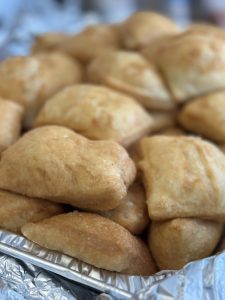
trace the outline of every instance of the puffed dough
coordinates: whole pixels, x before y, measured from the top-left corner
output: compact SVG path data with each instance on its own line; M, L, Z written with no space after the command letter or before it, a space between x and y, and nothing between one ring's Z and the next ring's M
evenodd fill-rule
M23 107L11 101L4 99L0 97L0 152L4 150L9 146L12 144L19 138L22 124L23 112Z
M80 63L68 56L67 54L58 52L52 52L48 53L41 53L34 55L40 62L44 67L45 65L44 71L42 75L43 76L45 92L44 99L48 98L63 88L70 85L81 82L83 77L83 70Z
M67 128L58 126L45 126L30 131L2 153L0 164L0 188L31 197L40 198L68 204L86 209L102 211L112 209L120 205L127 194L127 189L134 179L136 171L134 164L123 147L113 141L91 141Z
M86 137L94 140L109 139L114 140L123 145L128 146L149 132L151 128L152 122L151 116L133 99L120 93L115 92L109 88L87 84L71 86L63 90L47 101L41 110L33 126L54 125L61 125L70 128Z
M137 53L122 51L113 51L115 52L106 53L98 57L91 62L87 70L87 76L89 81L95 83L105 85L134 97L142 104L146 107L149 108L164 110L172 110L175 106L170 95L165 86L156 68L152 65L143 57Z
M225 91L214 93L200 97L195 98L194 100L184 106L178 115L178 120L183 127L191 132L202 136L219 143L225 143Z
M80 81L80 69L76 62L63 54L57 53L50 53L36 56L20 57L15 57L9 58L0 63L0 97L6 98L18 103L24 107L25 111L24 127L29 127L33 119L40 107L46 99L56 92L56 91L64 86Z
M174 34L180 31L179 27L171 20L162 15L150 12L137 12L130 17L120 26L121 38L125 48L130 49L139 49L149 44L154 44L154 41L160 37Z
M18 233L20 233L22 226L28 222L37 222L49 217L65 212L63 208L60 204L53 203L49 201L40 199L30 198L20 195L4 191L0 191L0 228L6 230Z
M36 36L35 41L32 47L31 52L36 54L37 53L49 51L61 50L59 49L62 47L66 40L70 38L70 36L63 33L62 33L49 32L38 36Z
M180 34L173 38L167 43L167 47L161 47L161 49L158 53L159 60L158 61L158 65L167 83L176 102L184 102L193 97L208 93L225 87L225 39L220 35L205 34L204 33L196 31Z
M136 182L129 188L128 193L126 198L121 205L113 210L102 212L101 215L110 219L119 224L134 234L138 234L142 233L150 221L148 216L147 209L145 192L141 184Z
M224 38L225 34L224 30L218 27L207 24L193 24L192 26L188 27L184 34L175 33L175 34L159 38L151 44L143 48L141 52L146 58L150 62L158 64L160 62L161 58L161 52L166 51L167 47L171 44L175 43L179 38L187 37L187 35L191 36L192 32L194 34L206 35L208 37L212 36L214 37L218 36ZM196 54L198 53L196 50Z
M141 160L139 163L139 167L143 173L143 177L147 196L147 202L149 215L152 220L164 220L181 217L197 217L217 221L225 221L225 156L217 147L208 142L195 137L179 136L174 137L161 135L142 139L139 145L139 153Z
M36 58L32 57L13 57L5 60L0 63L0 96L11 100L16 102L24 107L25 111L25 124L28 124L32 118L34 113L41 104L42 102L44 90L44 84L42 76L44 68Z
M156 271L155 266L148 249L144 242L133 236L126 229L114 222L97 214L73 212L74 213L62 214L37 223L29 223L22 227L22 231L25 236L33 241L46 248L59 251L79 259L85 262L106 270L121 272L125 274L140 275L150 275Z
M185 219L180 218L162 222L153 222L149 231L148 243L153 257L157 265L160 270L174 270L182 268L186 264L191 261L203 258L211 255L218 243L222 233L223 228L223 224L214 222L196 219Z
M60 49L66 52L83 63L86 63L90 61L94 58L105 52L109 52L113 50L118 49L120 45L120 41L116 27L111 25L98 24L98 25L89 26L85 30L78 34L70 37L64 42Z

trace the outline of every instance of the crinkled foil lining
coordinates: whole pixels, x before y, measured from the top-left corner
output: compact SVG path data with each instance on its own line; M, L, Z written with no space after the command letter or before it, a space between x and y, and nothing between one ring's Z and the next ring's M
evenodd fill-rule
M99 269L65 255L45 249L29 241L21 236L0 230L0 252L4 254L0 254L0 299L3 300L23 300L27 299L32 300L43 300L47 299L51 300L96 299L103 300L120 299L153 300L183 299L187 300L200 299L224 299L225 291L225 252L208 258L191 263L178 272L170 271L166 271L158 273L154 276L149 277L127 276Z

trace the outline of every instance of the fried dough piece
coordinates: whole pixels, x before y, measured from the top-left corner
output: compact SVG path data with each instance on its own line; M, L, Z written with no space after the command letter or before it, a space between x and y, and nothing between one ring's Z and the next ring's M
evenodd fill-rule
M54 125L61 125L70 128L88 138L95 140L114 140L123 145L128 146L133 143L138 139L148 133L151 129L152 120L150 115L134 100L132 98L116 92L108 88L95 85L85 84L81 85L74 85L63 90L47 101L38 116L33 126Z
M83 70L79 62L75 60L70 58L67 54L58 52L53 52L49 53L40 53L35 56L41 63L41 64L45 66L45 72L43 73L46 92L45 93L45 99L51 96L63 88L70 85L81 82L83 77Z
M30 131L2 153L0 164L0 188L11 191L31 197L41 198L58 202L70 204L74 206L86 209L103 211L112 209L120 205L127 194L127 189L134 179L136 171L133 161L129 157L125 149L114 141L91 141L67 128L58 126L48 126L39 128Z
M45 220L38 223L29 223L22 227L22 231L25 236L33 241L46 248L59 251L93 265L107 270L121 272L126 274L139 275L150 275L156 271L155 267L148 249L143 242L129 233L126 229L112 221L96 214L73 212L74 213L62 214Z
M158 65L167 82L173 97L176 102L184 102L193 97L208 93L225 87L225 39L221 35L205 34L201 32L195 31L180 34L173 38L167 43L167 47L162 47L160 51L158 51L158 58L159 56Z
M36 37L33 45L31 51L34 54L42 52L59 50L65 42L66 40L70 38L70 36L64 33L61 33L50 32L43 34Z
M221 151L214 145L199 138L195 137L179 136L173 137L160 135L142 139L139 146L139 154L141 157L139 167L143 173L144 182L147 195L147 202L149 215L152 220L165 220L180 217L197 217L217 221L225 221L225 157Z
M125 228L129 231L134 234L141 234L148 224L149 223L149 219L147 211L146 200L145 192L141 184L136 182L129 188L128 193L126 198L121 205L113 210L108 211L101 213L101 215L110 219L119 224Z
M124 47L128 49L139 49L149 44L151 44L158 38L163 36L172 35L180 31L179 27L171 20L162 15L150 12L137 12L127 19L120 27L121 36Z
M186 129L216 142L221 143L225 143L225 91L215 93L196 98L191 102L186 104L182 109L178 115L178 120L181 125Z
M32 118L34 113L41 104L43 100L44 84L42 76L43 72L43 67L37 59L33 57L13 57L5 60L0 63L0 96L7 99L10 99L23 106L25 110L25 123L27 126Z
M209 256L213 251L217 245L221 236L223 229L223 224L214 222L196 219L185 219L180 218L162 222L153 222L150 228L149 233L148 244L155 261L160 270L170 269L169 270L179 269L189 262Z
M6 98L18 103L24 107L25 111L24 127L29 127L32 122L34 117L45 100L53 94L59 89L67 85L78 82L80 77L80 70L76 62L62 54L51 53L47 54L44 54L40 56L30 57L15 57L9 58L0 63L0 97Z
M185 33L174 33L173 35L165 36L162 37L157 39L157 40L143 48L141 52L146 58L147 60L156 64L160 62L161 58L161 52L166 51L167 47L171 44L178 40L180 38L186 37L189 35L190 37L192 33L195 34L201 34L205 35L209 37L210 35L214 37L219 36L217 37L224 38L225 36L225 31L219 27L213 26L209 24L193 24L193 25L189 27ZM197 50L196 53L197 55Z
M19 138L21 129L23 113L23 107L11 101L4 99L0 97L0 152L1 152L16 141Z
M108 52L119 48L120 44L117 30L114 26L110 25L99 24L97 25L93 25L88 27L80 33L76 35L72 36L65 41L60 49L66 52L83 63L87 63L97 56L105 52Z
M22 226L28 222L37 222L49 217L65 212L64 208L59 204L53 203L49 201L40 199L30 198L20 195L0 190L0 228L14 232L19 233Z
M148 108L163 110L172 110L175 106L158 72L155 67L139 54L125 51L114 51L97 57L97 58L92 61L87 70L87 76L89 81L95 83L105 85L125 93L134 97L143 105Z

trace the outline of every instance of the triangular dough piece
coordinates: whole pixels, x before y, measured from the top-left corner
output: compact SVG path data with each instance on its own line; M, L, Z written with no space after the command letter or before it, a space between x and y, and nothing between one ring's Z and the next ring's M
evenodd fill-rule
M153 222L150 228L149 233L148 244L156 263L160 270L170 269L169 270L179 269L189 262L206 257L212 254L220 239L223 228L223 224L214 222L196 219L185 219L180 218L162 222Z
M211 34L207 34L200 32L188 31L174 37L158 51L158 58L159 56L158 64L176 102L184 102L194 97L216 90L225 88L225 41L224 36Z
M120 205L127 193L127 189L134 179L136 171L134 164L123 147L112 141L91 141L75 133L71 130L64 127L56 126L47 126L32 130L26 134L13 145L3 152L0 163L0 188L8 190L31 197L41 198L63 203L67 203L81 208L99 210L107 210L112 209Z
M46 53L34 56L22 57L11 57L1 62L0 63L0 96L4 98L9 99L23 106L25 110L24 126L28 128L45 100L59 90L68 85L80 82L81 78L81 70L80 65L68 56L58 52L56 53Z
M116 51L107 53L103 55L99 56L91 62L87 70L88 80L94 83L105 85L114 89L125 93L132 96L140 102L144 106L148 108L162 110L170 110L175 108L175 104L172 99L157 69L144 58L140 54L126 51Z
M107 270L114 271L135 275L150 275L156 271L153 260L147 247L144 242L135 237L131 234L126 229L114 222L97 214L73 212L74 213L62 214L37 223L27 223L22 229L23 234L28 238L46 248L59 251L93 265Z
M113 25L99 24L86 27L83 31L75 35L69 37L62 43L59 46L60 51L63 51L69 54L83 63L86 63L90 61L101 54L106 52L106 53L119 48L120 41L117 28Z
M114 140L123 145L128 146L146 134L151 130L151 126L153 122L150 115L132 98L104 87L86 84L71 86L63 90L48 100L40 112L35 122L34 126L53 125L61 125L72 129L76 132L81 134L88 138L95 140Z
M191 132L195 133L214 141L223 144L225 143L225 91L219 91L221 92L214 93L200 97L194 99L183 107L178 115L178 120L183 127Z
M139 149L139 154L141 158L139 165L143 173L145 186L147 195L147 202L150 218L154 220L165 220L180 217L196 217L218 221L225 221L225 156L216 146L199 138L176 136L178 137L160 136L153 136L155 137L145 138L140 142Z
M65 87L74 84L81 82L83 77L83 69L79 62L72 58L66 54L61 52L53 51L55 52L50 52L40 53L33 56L38 59L38 60L43 67L43 72L41 75L44 82L44 93L43 97L45 101L47 99Z
M162 15L156 13L143 11L139 11L131 16L124 22L119 26L121 37L123 44L126 49L139 49L147 45L152 45L158 38L166 36L175 34L180 32L180 28L170 19Z
M49 217L65 212L62 205L45 200L40 199L30 198L20 195L4 191L0 191L0 228L14 232L20 233L21 227L28 222L36 222Z

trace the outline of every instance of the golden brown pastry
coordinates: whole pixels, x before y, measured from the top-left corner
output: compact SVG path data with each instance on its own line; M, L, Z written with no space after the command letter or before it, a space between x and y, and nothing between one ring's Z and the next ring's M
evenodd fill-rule
M87 84L69 86L57 94L47 101L41 110L33 126L54 125L61 125L72 129L88 138L95 140L109 139L114 140L123 145L127 146L131 144L141 137L149 132L151 128L152 122L151 116L133 99L120 93L115 92L109 88Z
M202 136L219 143L225 143L225 91L219 91L221 92L214 93L200 97L195 98L194 100L184 106L178 115L178 120L181 125L186 129L196 134L202 135Z
M40 198L68 204L86 209L103 211L112 209L120 205L127 194L127 189L134 179L136 170L133 162L129 157L125 149L114 141L91 141L67 128L58 126L47 126L32 130L27 133L14 144L7 149L2 154L0 164L0 188L21 194L31 197Z
M106 53L98 57L92 61L87 70L87 77L90 82L106 85L110 87L125 93L134 97L147 108L150 108L164 110L172 110L175 106L156 68L152 65L143 57L137 53L122 51L113 51L115 52Z
M76 62L62 54L56 53L51 53L47 54L44 54L40 56L31 57L15 57L9 58L0 63L0 97L12 100L24 106L25 112L25 119L24 121L25 127L29 127L34 117L46 98L50 96L64 86L80 81L80 70Z
M42 102L44 89L44 84L42 76L44 67L40 63L36 58L32 57L13 57L5 60L0 63L0 96L9 99L18 103L25 107L25 123L29 123L29 119L33 116L34 112L40 104Z
M85 64L97 56L105 52L108 52L119 48L119 38L117 30L114 26L107 25L101 24L90 26L80 33L76 35L72 36L65 41L60 49L68 53Z
M217 221L225 221L225 157L221 151L215 146L208 142L195 137L178 136L174 137L161 135L142 139L139 146L139 154L141 158L139 165L142 172L147 196L147 202L149 215L152 220L164 220L181 217L197 217Z
M60 50L60 49L68 38L70 38L70 36L63 33L48 32L48 33L43 34L36 37L35 40L35 41L32 47L32 53L37 53L41 52L50 51Z
M150 250L157 265L160 270L170 269L169 270L179 269L189 262L209 256L213 251L217 245L221 236L223 228L223 224L214 222L196 219L185 219L180 218L162 222L153 222L150 228L148 242Z
M82 67L81 67L80 63L75 60L70 58L67 54L58 52L53 52L49 53L41 53L34 56L45 66L44 71L42 75L44 80L45 95L44 96L45 99L51 96L63 88L82 81L83 73Z
M137 12L130 17L120 26L120 30L123 43L126 49L139 49L149 44L153 43L156 39L160 37L174 34L180 31L178 27L174 22L162 15L150 12Z
M53 203L49 201L40 199L30 198L20 195L4 191L0 191L0 228L3 229L14 232L19 233L22 226L28 222L37 222L49 217L65 212L63 208L60 204Z
M149 219L147 211L146 200L145 192L141 184L136 182L129 188L128 193L126 198L121 205L113 210L102 212L101 215L110 219L119 224L134 234L141 234L148 224L149 223Z
M153 119L153 123L150 131L155 133L166 129L167 128L174 126L175 126L176 120L176 113L174 112L151 112L151 116Z
M149 251L145 244L140 240L129 233L126 229L114 222L97 214L73 212L74 213L62 214L37 223L29 223L22 227L22 231L25 236L33 241L46 248L59 251L93 265L107 270L121 272L126 274L139 275L150 275L156 271L154 264Z
M0 152L2 151L12 144L19 138L21 129L23 113L23 107L11 101L9 101L0 97Z
M188 32L175 36L168 42L167 47L162 47L160 51L158 51L158 58L159 56L158 65L167 82L174 99L178 102L183 102L188 100L189 98L201 95L225 87L225 40L223 36L202 33L197 31Z
M225 31L219 27L213 26L209 24L193 24L193 25L189 27L185 33L175 33L172 35L164 36L159 38L149 45L148 45L142 49L141 53L151 62L158 63L160 63L161 58L161 54L163 51L167 51L166 48L180 39L187 38L188 34L190 38L190 36L196 34L205 35L210 38L210 35L214 37L218 36L224 38L225 36ZM196 53L197 55L197 50Z

